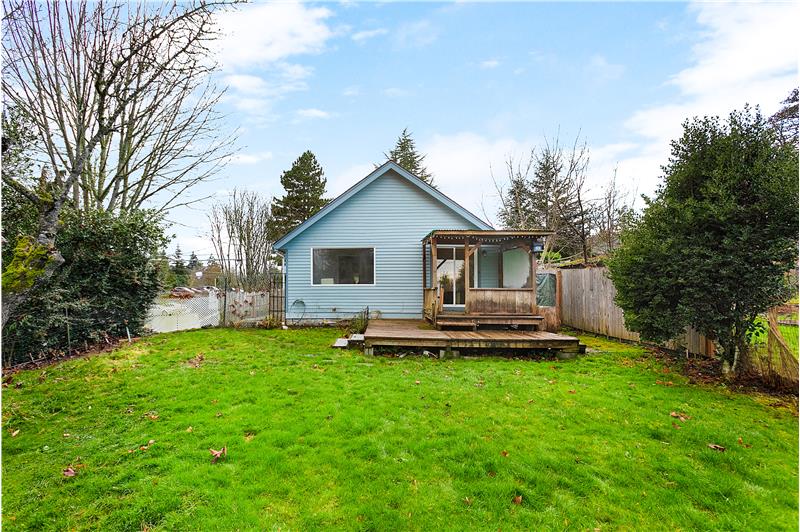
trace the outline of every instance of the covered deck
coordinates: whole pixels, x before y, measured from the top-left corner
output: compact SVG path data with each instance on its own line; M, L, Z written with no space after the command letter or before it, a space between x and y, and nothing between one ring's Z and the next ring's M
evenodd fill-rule
M537 303L537 254L543 251L546 237L552 233L547 231L477 230L434 230L422 240L423 282L423 302L424 316L439 329L449 327L469 327L475 330L481 326L521 326L536 330L542 328L543 317Z
M367 353L372 353L373 347L399 347L440 349L448 351L460 349L515 349L538 350L553 349L568 357L576 355L581 349L578 338L544 331L502 330L482 330L476 331L454 330L438 330L424 320L382 319L370 320L364 336L364 345Z

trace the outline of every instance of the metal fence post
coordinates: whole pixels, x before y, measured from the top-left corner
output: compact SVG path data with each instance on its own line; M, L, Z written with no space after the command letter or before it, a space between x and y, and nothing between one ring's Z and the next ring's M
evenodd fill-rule
M227 302L228 282L228 278L229 277L225 276L224 286L223 309L223 321L222 325L224 328L227 324L226 322L227 308Z

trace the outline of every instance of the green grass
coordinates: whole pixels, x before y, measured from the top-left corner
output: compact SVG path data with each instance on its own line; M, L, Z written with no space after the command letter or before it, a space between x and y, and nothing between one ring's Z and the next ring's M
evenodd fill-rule
M386 530L635 529L796 529L798 518L798 420L792 408L769 406L776 399L732 393L724 388L692 385L637 347L586 337L591 352L575 361L561 362L490 358L441 361L414 357L391 359L329 349L337 330L203 330L156 336L110 354L65 362L44 370L21 372L3 392L2 489L3 529L202 530L304 530L325 528ZM212 465L208 448L228 447L228 459ZM205 359L198 369L186 363L201 352ZM672 410L692 417L683 423L669 415ZM128 452L152 439L156 442L145 451ZM62 470L72 464L76 477L63 477ZM725 452L710 450L709 442L727 447Z

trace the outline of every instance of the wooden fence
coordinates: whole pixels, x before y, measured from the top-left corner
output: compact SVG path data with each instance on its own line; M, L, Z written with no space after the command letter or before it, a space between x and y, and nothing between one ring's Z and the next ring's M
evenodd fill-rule
M561 269L561 321L563 325L585 331L625 340L640 342L639 334L626 329L622 309L613 302L616 292L614 285L608 277L606 268L585 268L581 269ZM663 346L675 350L687 350L692 354L711 355L715 352L713 343L689 327L682 337Z

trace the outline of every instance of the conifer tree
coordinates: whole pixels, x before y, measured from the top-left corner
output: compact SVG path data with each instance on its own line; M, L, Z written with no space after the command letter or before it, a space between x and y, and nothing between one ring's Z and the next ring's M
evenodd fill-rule
M194 271L200 268L201 266L199 259L194 251L192 251L188 262L187 267L190 271Z
M179 246L176 247L174 262L171 270L174 277L174 286L184 286L188 285L189 279L189 272L182 258L182 252Z
M312 152L308 149L293 163L291 168L283 173L281 177L281 183L285 191L284 197L274 199L272 204L273 226L273 238L277 238L287 233L320 210L328 202L324 197L326 185L323 169Z
M419 153L416 148L415 143L408 129L404 128L393 149L387 154L385 154L386 158L397 163L420 179L433 186L433 176L423 164L426 155Z

